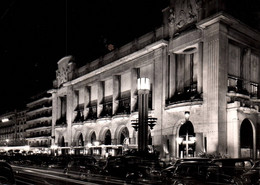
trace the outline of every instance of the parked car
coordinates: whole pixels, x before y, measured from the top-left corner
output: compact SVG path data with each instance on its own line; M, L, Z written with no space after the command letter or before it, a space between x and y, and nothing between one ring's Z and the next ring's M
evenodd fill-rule
M11 185L15 185L16 183L13 170L12 168L8 163L4 161L0 161L0 184Z
M99 175L101 173L101 169L96 165L95 166L96 160L94 157L88 156L82 156L80 157L74 157L68 164L64 170L64 172L68 177L75 178L79 179L84 180L87 178L91 178L90 177Z
M123 179L124 180L133 182L134 181L141 181L149 184L156 181L156 180L160 179L160 175L161 165L159 161L159 160L146 159L138 156L113 156L108 158L103 170L103 174L107 176L112 176Z
M188 161L186 162L181 162L176 168L174 172L171 177L168 178L166 182L165 180L163 184L185 185L183 184L196 185L198 184L203 185L215 184L232 185L242 185L242 183L241 179L222 173L221 169L218 165L210 163L203 163L196 161Z
M207 158L180 158L182 159L178 159L171 163L171 165L166 168L165 167L162 171L161 169L161 176L162 180L167 180L168 176L169 177L171 178L177 166L181 164L183 162L193 161L197 162L206 163L210 163L211 161L211 159Z
M252 170L254 163L252 159L250 158L227 158L223 159L215 159L211 162L214 164L217 164L221 169L223 173L228 175L233 176L242 180L243 184L254 185L254 184L258 184L259 176L259 172L255 171L257 170Z
M59 155L61 156L56 156L52 158L51 159L48 163L48 168L53 169L59 169L64 170L67 166L69 162L73 159L71 156L67 155Z

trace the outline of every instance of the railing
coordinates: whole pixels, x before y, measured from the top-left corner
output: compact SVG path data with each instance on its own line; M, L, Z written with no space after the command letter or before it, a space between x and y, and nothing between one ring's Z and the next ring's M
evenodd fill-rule
M166 104L174 104L186 102L191 101L202 100L202 94L197 91L197 83L194 83L187 87L184 87L183 91L176 91L174 95L174 96L167 100Z
M39 113L34 115L27 118L27 121L29 121L40 118L47 117L51 117L52 115L52 111L47 111L49 112Z
M42 108L47 107L51 107L52 106L52 102L48 103L46 103L39 105L29 108L28 112L29 112Z
M51 145L47 144L30 144L30 147L51 147Z
M93 120L97 119L97 107L95 106L91 107L88 107L89 111L87 116L86 116L85 120Z
M248 95L249 95L249 93L247 89L243 87L244 81L241 79L235 77L229 76L228 79L228 89L227 87L228 92L234 92L239 94Z
M66 125L67 123L66 116L64 116L62 117L56 121L56 126L61 125Z
M148 33L123 46L93 61L80 68L78 71L78 75L74 75L76 76L73 78L77 78L103 66L108 64L116 60L126 56L137 51L156 41L158 41L164 38L164 31L162 26L154 31Z
M26 137L26 138L30 138L41 137L47 137L51 136L51 133L45 133L41 134L35 134L27 136Z
M40 123L40 124L29 126L29 127L25 129L25 131L31 129L42 127L47 127L52 126L52 123Z
M109 117L113 116L112 115L112 102L108 103L104 103L103 105L103 109L100 115L100 118Z
M84 116L82 112L83 111L78 110L77 113L77 114L73 122L76 123L85 121L84 120Z
M117 115L126 114L130 114L130 97L128 98L120 99L118 100L119 102L118 108L116 112Z

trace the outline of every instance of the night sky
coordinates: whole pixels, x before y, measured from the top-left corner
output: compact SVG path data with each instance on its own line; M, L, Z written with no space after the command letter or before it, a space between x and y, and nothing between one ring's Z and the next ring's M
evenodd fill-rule
M94 1L84 0L0 0L0 61L1 67L0 80L1 84L0 97L0 113L11 111L15 109L22 109L28 102L28 98L42 91L47 90L52 88L52 82L55 78L55 72L57 68L57 62L63 57L69 55L74 55L78 67L82 66L107 53L106 44L112 44L117 48L144 34L149 32L162 25L162 10L168 6L168 0L96 0Z

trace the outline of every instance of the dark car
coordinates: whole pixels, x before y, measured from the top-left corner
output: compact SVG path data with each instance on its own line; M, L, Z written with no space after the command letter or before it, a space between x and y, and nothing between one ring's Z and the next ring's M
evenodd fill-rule
M86 178L90 178L90 177L99 175L101 173L101 169L96 165L95 166L96 160L94 157L88 156L82 156L80 157L74 157L68 164L64 171L65 174L69 177L85 180Z
M186 184L193 185L199 184L202 185L214 184L233 185L242 185L242 181L241 180L229 175L222 173L221 169L218 165L210 163L204 163L193 161L188 161L186 162L181 162L176 168L171 178L168 178L166 182L163 183L167 184L182 185Z
M48 168L51 169L57 169L64 170L67 166L69 162L73 159L71 156L67 155L59 155L61 156L56 156L50 159L50 161L46 164L48 164Z
M253 170L252 169L254 165L254 163L252 159L250 158L226 158L224 159L216 159L211 162L215 164L216 164L220 167L224 174L230 175L240 179L243 181L243 184L254 185L254 184L258 184L259 177L259 173L257 171Z
M110 156L112 157L108 157L106 163L104 167L103 172L104 175L108 175L120 177L125 178L127 173L127 169L128 171L129 169L127 165L127 160L125 156Z
M155 160L144 158L137 156L112 156L108 158L103 170L103 174L107 176L115 177L120 178L124 180L133 182L134 181L142 181L150 184L150 182L155 181L160 178L160 176L161 164L159 160Z
M255 160L253 167L249 170L252 172L254 172L258 174L258 178L260 178L260 162L258 159L256 162ZM259 184L260 184L260 183L259 182Z
M15 185L16 183L12 167L6 162L4 161L0 161L0 184L11 185Z
M197 162L206 163L210 163L212 160L208 158L198 158L194 157L196 158L183 158L175 160L171 165L166 168L162 170L161 171L161 176L162 180L167 180L168 176L169 177L171 178L177 166L181 164L183 162L193 161Z

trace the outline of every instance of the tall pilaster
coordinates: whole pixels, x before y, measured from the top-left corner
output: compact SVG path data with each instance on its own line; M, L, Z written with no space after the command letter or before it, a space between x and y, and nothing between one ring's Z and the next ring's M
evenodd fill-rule
M112 114L114 115L116 113L118 106L118 101L120 89L120 76L115 75L114 77L113 75L113 110Z
M97 89L98 87L97 91L98 93L97 100L97 117L99 117L103 109L103 105L104 91L104 83L105 82L102 81L98 82Z
M137 78L137 73L138 69L134 68L132 69L131 70L131 111L136 111L134 110L137 102L137 84L136 86Z
M204 60L203 75L204 82L203 83L203 95L205 103L204 106L204 124L210 125L204 128L207 134L207 140L209 144L207 146L207 150L209 153L216 152L224 154L227 150L227 129L226 106L227 78L227 74L228 42L226 25L217 20L216 22L212 24L207 26L204 30L204 45L203 56Z
M73 111L74 113L73 106L73 97L74 93L72 87L70 86L68 87L67 88L67 97L66 95L67 101L67 115L66 113L67 119L66 117L67 121L67 134L68 146L71 146L73 140L72 139L72 127Z

